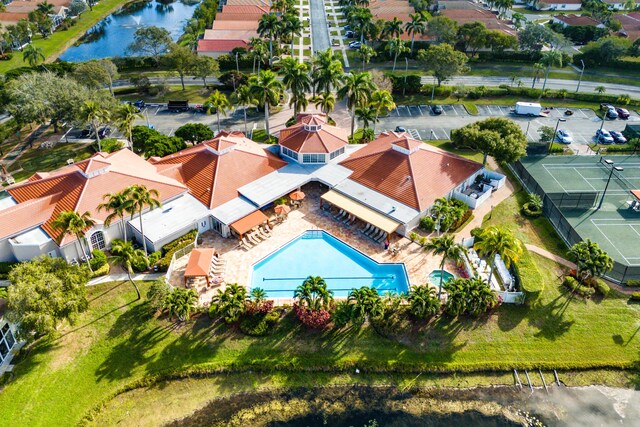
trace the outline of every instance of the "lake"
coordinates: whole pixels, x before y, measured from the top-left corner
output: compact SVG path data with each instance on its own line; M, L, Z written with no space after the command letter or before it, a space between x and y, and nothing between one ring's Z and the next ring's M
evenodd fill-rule
M105 18L88 31L78 45L70 47L58 58L71 62L78 62L96 59L119 56L133 56L127 52L127 48L133 40L133 35L138 28L146 26L155 26L164 28L170 32L172 38L175 42L182 34L184 24L192 17L198 3L194 2L185 3L178 1L171 2L161 1L154 1L131 4Z

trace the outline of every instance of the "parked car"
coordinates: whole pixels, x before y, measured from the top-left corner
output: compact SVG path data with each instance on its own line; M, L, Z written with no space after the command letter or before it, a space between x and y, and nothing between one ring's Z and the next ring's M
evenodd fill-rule
M351 26L349 25L345 25L343 28L348 31L349 30L351 30Z
M432 107L432 110L435 115L439 115L443 113L443 109L442 106L438 105L436 105Z
M571 144L573 141L573 139L569 132L565 130L559 129L556 136L558 141L565 144Z
M610 133L605 129L598 129L596 132L596 137L598 142L602 144L610 144L614 143L614 140Z
M628 110L624 108L616 108L616 112L617 112L619 118L624 119L628 119L630 116L630 114Z
M104 138L108 137L111 133L111 128L106 126L99 129L98 134L100 138Z
M141 109L145 108L146 104L145 101L141 100L136 100L138 101L133 102L133 105L139 109Z
M613 107L612 107L607 110L606 117L610 119L617 119L618 117L618 113L617 113L615 108Z
M610 110L608 109L614 108L611 104L605 103L601 103L600 106L600 110L603 111Z
M406 132L406 128L405 128L401 126L396 126L395 131L396 132Z
M352 41L354 42L350 42L348 46L353 49L359 49L361 47L361 43L357 41Z
M349 38L354 38L355 36L355 35L354 31L346 31L345 34L346 37Z
M617 131L610 131L610 134L612 138L613 138L615 143L623 144L627 142L627 140L621 132Z
M94 133L92 128L86 128L84 129L83 129L80 135L81 137L86 138L90 138L93 134Z

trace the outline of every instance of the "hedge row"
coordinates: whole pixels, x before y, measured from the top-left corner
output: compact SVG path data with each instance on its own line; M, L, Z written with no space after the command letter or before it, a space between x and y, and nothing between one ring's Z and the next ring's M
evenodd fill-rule
M586 298L589 298L595 294L596 290L591 287L581 285L574 277L568 276L563 280L563 285L573 292L577 294Z
M162 247L162 257L158 260L157 264L159 271L163 272L167 271L172 259L174 253L192 243L195 239L197 235L197 230L193 230L179 238L169 243Z
M633 287L640 286L640 280L632 279L624 282L624 285L627 286Z

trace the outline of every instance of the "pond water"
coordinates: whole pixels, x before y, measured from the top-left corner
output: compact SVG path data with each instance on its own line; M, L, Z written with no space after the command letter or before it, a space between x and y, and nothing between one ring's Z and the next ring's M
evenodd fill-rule
M169 31L173 40L177 40L182 33L184 24L191 18L198 4L196 1L158 1L154 0L147 2L138 2L124 7L120 10L108 16L88 31L78 44L69 48L59 57L64 61L77 62L117 56L133 56L127 52L127 48L133 40L133 35L138 28L146 26L155 26L163 28Z

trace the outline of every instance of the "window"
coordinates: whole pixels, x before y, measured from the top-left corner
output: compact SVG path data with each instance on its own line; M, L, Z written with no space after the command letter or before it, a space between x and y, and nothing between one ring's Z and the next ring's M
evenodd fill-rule
M323 154L304 154L303 157L303 163L324 163L325 161L325 155Z
M343 154L345 149L343 147L331 153L330 154L330 160L331 160Z
M281 147L282 149L282 154L287 156L296 160L298 160L298 153L289 149L285 147Z
M5 341L4 340L0 340L0 360L4 360L8 354L9 353L9 349L5 343Z
M5 324L2 329L2 333L0 336L0 340L3 336L9 348L12 348L15 343L15 339L11 330L8 324Z
M90 242L93 249L98 249L103 250L106 246L104 237L104 233L102 231L98 231L94 233L93 233L90 238Z

